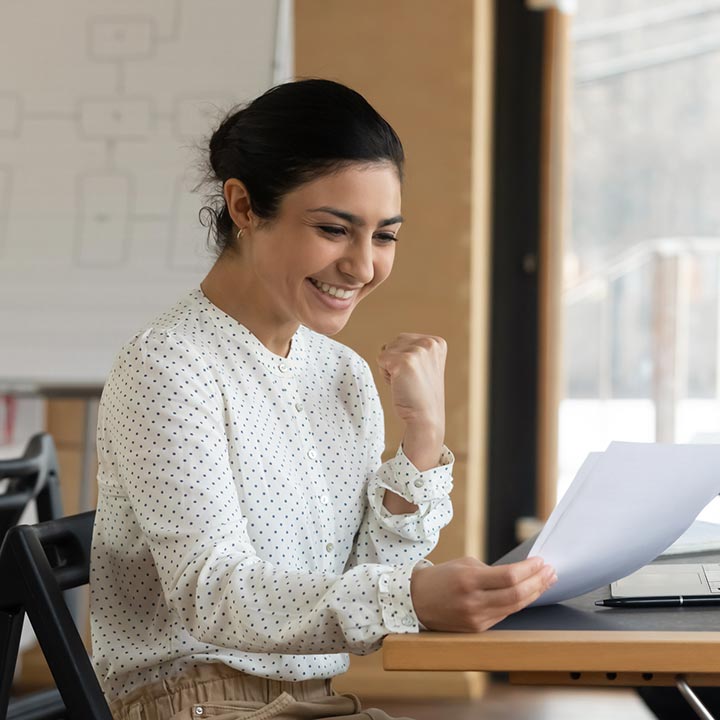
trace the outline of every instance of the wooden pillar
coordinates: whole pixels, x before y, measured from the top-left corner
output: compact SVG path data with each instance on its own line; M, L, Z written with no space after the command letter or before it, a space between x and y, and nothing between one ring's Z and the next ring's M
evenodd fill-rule
M446 442L456 455L454 500L455 516L430 559L439 562L469 554L482 557L485 444L488 269L489 251L490 141L492 36L492 0L364 0L297 0L295 7L295 76L337 79L362 93L397 130L405 146L407 162L402 211L406 221L401 231L392 277L360 306L338 339L356 349L373 366L381 345L403 331L442 335L448 341ZM466 673L383 673L380 654L353 659L351 672L337 683L338 687L373 696L443 696L466 697L480 694L479 676ZM386 413L387 453L394 453L401 439L401 428L390 411ZM391 408L385 384L375 373L385 409Z
M568 209L566 201L568 116L570 81L570 29L573 17L554 8L546 12L543 69L541 145L540 210L540 243L538 277L539 286L538 349L538 396L537 515L542 520L546 520L555 505L557 490L558 460L558 423L562 370L561 364L562 330L562 268Z

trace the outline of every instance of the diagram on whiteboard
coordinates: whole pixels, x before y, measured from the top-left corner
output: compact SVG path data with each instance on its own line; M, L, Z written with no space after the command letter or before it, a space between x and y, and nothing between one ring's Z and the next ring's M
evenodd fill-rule
M260 0L155 0L151 3L134 0L73 0L63 3L25 0L0 7L0 66L14 70L0 74L0 332L4 340L0 357L0 382L14 379L65 382L102 381L118 348L134 331L198 283L215 259L197 215L204 199L190 190L197 183L206 140L224 113L290 75L290 49L278 55L278 32L289 3ZM47 353L57 357L49 374ZM286 66L278 71L278 56Z

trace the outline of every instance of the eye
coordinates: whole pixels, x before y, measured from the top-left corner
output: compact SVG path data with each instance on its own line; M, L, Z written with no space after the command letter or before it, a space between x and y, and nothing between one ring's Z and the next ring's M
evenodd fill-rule
M397 242L398 239L396 235L392 233L378 233L374 236L380 240L384 243Z
M346 234L346 228L342 226L328 225L318 225L317 227L324 233L335 237L339 237Z

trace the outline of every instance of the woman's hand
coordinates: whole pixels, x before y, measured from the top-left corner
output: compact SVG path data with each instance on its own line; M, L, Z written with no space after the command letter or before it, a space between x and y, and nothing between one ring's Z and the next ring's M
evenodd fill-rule
M445 339L435 336L407 333L402 333L394 340L383 346L377 361L384 379L389 383L393 407L398 417L407 424L403 439L403 451L418 469L425 470L437 465L445 433L444 374L447 346Z
M383 346L378 358L378 364L385 380L390 384L393 406L400 419L411 425L430 424L444 428L444 373L447 348L445 339L435 336L407 333L402 333L394 340Z
M413 605L420 622L430 630L454 632L483 632L509 615L522 609L534 601L557 580L553 567L545 565L542 559L536 557L516 563L498 566L488 566L474 558L458 559L414 571L411 580L411 593Z

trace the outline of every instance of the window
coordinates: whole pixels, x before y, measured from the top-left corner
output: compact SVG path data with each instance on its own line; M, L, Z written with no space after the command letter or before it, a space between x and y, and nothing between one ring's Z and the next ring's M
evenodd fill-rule
M563 380L559 416L558 497L564 492L588 451L604 449L610 440L677 442L720 442L720 292L720 83L720 1L580 0L572 32L573 71L569 178L571 219L566 241L563 274ZM710 507L703 516L720 520L720 508Z

